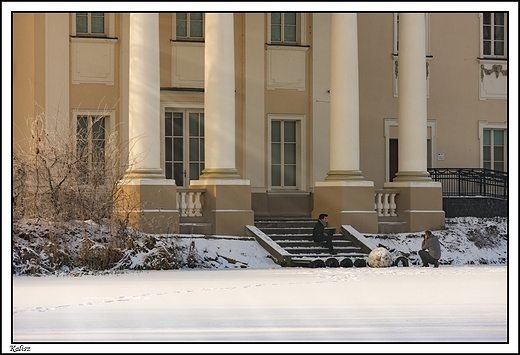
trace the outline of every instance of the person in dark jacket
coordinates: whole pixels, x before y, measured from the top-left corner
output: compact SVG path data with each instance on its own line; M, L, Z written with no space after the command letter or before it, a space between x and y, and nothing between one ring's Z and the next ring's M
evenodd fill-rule
M325 214L320 214L318 220L313 229L313 240L318 243L325 243L329 250L329 254L336 254L333 248L332 237L329 232L326 232L325 229L328 225L327 219L329 215Z
M422 261L424 267L429 267L429 264L433 264L435 268L439 267L439 261L441 254L440 244L437 236L433 235L428 229L423 235L423 239L420 252L419 250L419 255Z

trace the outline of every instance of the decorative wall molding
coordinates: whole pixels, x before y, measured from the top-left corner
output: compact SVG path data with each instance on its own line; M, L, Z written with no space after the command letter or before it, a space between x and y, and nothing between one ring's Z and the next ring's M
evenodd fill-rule
M203 88L204 84L205 46L203 42L171 42L171 59L171 79L173 87L180 87Z
M484 75L490 75L494 73L495 73L497 79L499 76L499 74L503 74L502 75L507 77L508 73L507 69L503 69L502 70L503 66L499 64L494 64L491 69L486 69L484 64L481 64L480 69L481 67L481 81L485 80L484 79Z
M506 61L497 59L479 59L479 78L480 76L479 85L479 100L494 99L507 99L507 82L508 70Z
M118 39L86 38L77 38L71 38L71 48L72 84L90 83L110 85L114 85L115 59L115 46Z
M309 47L295 46L277 46L269 45L266 50L267 52L267 90L282 89L296 89L299 91L306 91L306 53Z

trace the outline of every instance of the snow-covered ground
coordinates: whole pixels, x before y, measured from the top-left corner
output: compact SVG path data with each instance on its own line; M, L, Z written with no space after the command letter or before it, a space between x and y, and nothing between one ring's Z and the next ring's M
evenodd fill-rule
M228 236L182 235L148 235L131 231L122 237L120 232L111 230L106 226L98 226L90 221L53 224L25 220L13 225L13 263L14 273L18 275L27 274L37 275L64 274L71 273L77 275L97 273L108 273L132 270L191 268L216 269L239 268L263 268L274 265L263 248L250 237L248 241L243 238ZM508 257L508 218L494 218L484 219L471 217L447 219L445 229L433 232L439 237L442 253L440 261L442 265L465 265L469 264L484 265L506 265ZM419 264L417 253L421 246L421 233L403 233L399 234L379 235L366 234L364 235L373 245L386 247L394 259L403 255L413 264Z
M175 242L185 247L177 249L184 264L179 270L125 270L93 273L80 269L67 269L39 277L17 275L11 278L12 306L3 298L3 330L11 329L11 334L3 334L3 350L9 350L8 345L30 347L31 352L331 352L518 352L518 314L517 261L508 257L508 250L517 245L516 240L508 244L508 223L502 219L485 220L466 218L448 221L446 230L433 232L440 236L444 262L439 268L405 267L371 268L280 268L255 241L228 237L176 236ZM418 251L421 237L411 235L365 236L375 243L386 247L395 256ZM142 265L153 248L170 248L165 236L148 242L151 250L133 255L127 265ZM191 269L187 262L189 252L198 263Z
M426 350L436 352L507 352L517 341L517 308L511 307L516 300L507 298L508 271L506 266L466 265L435 268L409 267L369 268L291 268L146 271L123 274L46 277L16 276L13 281L13 342L30 346L33 353L52 349L56 351L153 352L231 352L239 343L255 343L255 347L241 346L243 352L271 351L276 352L365 352L376 351L423 352L426 346L412 343L429 343ZM294 343L287 347L268 343ZM321 345L295 346L307 342ZM234 343L222 346L218 343Z

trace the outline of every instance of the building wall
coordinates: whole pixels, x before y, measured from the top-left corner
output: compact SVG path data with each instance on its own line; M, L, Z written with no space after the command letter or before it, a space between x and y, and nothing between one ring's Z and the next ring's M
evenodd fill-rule
M267 13L237 13L234 17L235 34L236 144L236 167L242 178L251 180L253 208L258 214L283 213L309 214L312 209L312 193L315 182L323 181L329 169L330 151L329 147L330 73L330 13L310 13L305 15L304 30L306 48L300 48L296 55L304 58L304 81L295 87L270 88L272 65L278 63L267 43ZM480 24L478 13L431 13L429 23L429 52L433 57L430 61L429 78L428 119L431 123L429 134L432 144L432 167L480 167L479 121L507 123L507 99L479 99L480 63L478 59L480 42L479 31ZM397 120L398 100L393 93L394 60L392 56L393 50L394 22L392 13L358 13L358 26L360 121L360 169L365 179L374 182L375 188L381 188L387 179L388 161L387 132L391 138L398 138L397 126L385 131L385 119ZM23 126L25 117L37 115L39 110L33 103L55 110L63 93L62 85L48 74L59 72L62 59L55 63L56 54L51 49L57 46L69 54L60 80L68 76L68 67L75 69L73 46L68 38L71 33L61 33L59 41L49 36L49 30L66 32L66 23L72 31L72 14L51 15L61 20L58 26L45 14L15 14L13 18L13 38L14 142L18 145L29 132ZM169 107L184 107L203 108L203 43L185 47L179 52L175 42L174 13L159 13L160 76L162 113ZM74 109L91 110L106 108L115 110L116 123L124 140L128 114L126 97L128 77L128 14L116 14L113 66L113 83L74 83L74 72L66 86L68 94L66 114L70 116ZM269 192L269 115L299 115L304 123L302 149L304 168L299 194L273 194ZM444 160L436 160L437 153L444 153Z

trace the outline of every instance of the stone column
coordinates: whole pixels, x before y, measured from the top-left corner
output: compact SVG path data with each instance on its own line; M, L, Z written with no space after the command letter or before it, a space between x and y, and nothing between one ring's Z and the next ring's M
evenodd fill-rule
M176 188L174 180L166 180L160 164L160 125L162 121L160 116L159 33L158 13L131 13L129 22L128 63L129 71L128 92L129 166L126 175L121 184L125 193L119 204L119 212L124 217L128 214L131 225L146 232L156 233L179 232L178 225L179 218L176 202Z
M442 208L442 188L440 182L432 182L427 169L427 101L425 43L425 18L424 13L401 13L399 19L399 59L398 138L399 149L398 170L393 182L384 183L385 188L391 188L401 190L396 199L398 216L406 221L408 231L419 231L427 229L439 229L444 227L444 212Z
M206 13L205 18L205 85L204 89L205 125L205 168L202 172L200 180L190 181L190 187L205 188L203 214L211 221L213 234L246 235L246 230L245 226L254 224L254 214L251 208L251 188L250 181L241 179L235 164L235 84L234 45L234 21L232 13Z
M399 19L399 84L398 111L399 147L398 172L393 181L431 181L427 168L427 102L425 44L425 25L424 14L401 13Z
M377 214L374 208L374 197L375 189L372 181L365 181L359 168L360 157L359 136L359 100L357 14L353 13L335 13L330 15L331 36L330 49L331 53L330 78L330 169L324 182L316 182L314 189L314 209L312 215L317 218L320 213L328 213L330 226L339 230L341 225L349 224L360 231L368 233L377 233Z

